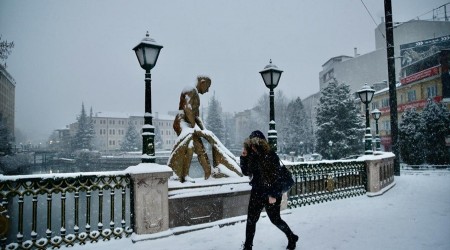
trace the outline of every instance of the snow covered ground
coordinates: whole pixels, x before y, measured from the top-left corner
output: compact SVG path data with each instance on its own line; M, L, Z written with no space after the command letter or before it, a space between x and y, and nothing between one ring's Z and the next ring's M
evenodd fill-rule
M377 250L428 249L439 250L450 249L450 171L446 170L439 171L402 171L401 176L395 178L396 185L382 196L372 197L362 196L313 205L289 210L282 216L296 233L300 235L300 239L297 249L320 250L334 249L351 250L356 249ZM240 249L245 236L245 223L237 223L231 226L220 227L216 226L211 228L163 238L132 243L130 238L97 243L89 243L85 246L75 246L75 249L92 250L96 249L121 250L125 249L142 250L220 250ZM254 245L254 250L285 249L287 242L284 235L270 223L267 217L262 217L258 223Z

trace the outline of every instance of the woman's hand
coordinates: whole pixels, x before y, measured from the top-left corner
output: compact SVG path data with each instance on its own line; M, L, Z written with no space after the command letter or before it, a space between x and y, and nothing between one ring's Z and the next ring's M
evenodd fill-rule
M269 204L274 204L276 202L276 198L272 197L273 196L269 196Z

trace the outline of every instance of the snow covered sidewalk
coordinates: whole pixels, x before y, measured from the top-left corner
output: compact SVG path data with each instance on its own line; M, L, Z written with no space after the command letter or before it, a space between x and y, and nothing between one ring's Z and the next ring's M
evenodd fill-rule
M293 209L289 213L282 216L296 233L300 235L300 239L297 249L320 250L334 249L349 250L382 250L389 249L396 250L427 249L439 250L450 249L450 171L442 171L402 172L401 176L395 178L396 185L383 195L371 198L366 195ZM89 243L85 246L75 246L76 249L143 250L221 250L241 249L245 234L245 223L237 223L230 226L221 227L216 226L211 228L154 240L142 241L133 244L130 238L97 243ZM286 248L287 241L282 233L272 225L267 217L262 217L258 223L254 245L254 250L264 250L268 249L281 250Z

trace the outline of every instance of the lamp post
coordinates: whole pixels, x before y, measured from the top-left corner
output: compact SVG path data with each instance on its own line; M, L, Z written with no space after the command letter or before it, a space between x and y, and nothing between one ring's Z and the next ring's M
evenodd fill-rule
M371 113L373 118L375 119L376 130L375 137L375 151L381 151L380 140L378 125L378 121L381 115L381 111L377 109L374 109Z
M366 112L365 113L366 120L365 139L365 154L368 155L373 153L372 148L372 136L370 131L369 110L368 104L371 102L375 91L366 84L357 92L361 100L365 105Z
M266 87L270 89L270 118L268 136L268 141L270 145L272 150L276 152L277 150L277 132L275 128L276 123L275 122L274 96L274 90L277 86L280 78L283 71L278 69L277 66L272 64L272 60L270 60L268 65L261 71L259 72L261 75L266 86Z
M155 162L154 127L152 123L152 116L151 93L151 75L150 71L156 64L160 51L164 46L157 44L155 40L149 37L148 31L146 35L139 44L132 49L135 51L136 55L141 67L145 70L145 107L144 124L142 132L143 145L143 149L142 162L145 163L149 162L153 163Z
M328 142L329 148L330 159L334 158L332 156L332 147L333 143L331 140Z

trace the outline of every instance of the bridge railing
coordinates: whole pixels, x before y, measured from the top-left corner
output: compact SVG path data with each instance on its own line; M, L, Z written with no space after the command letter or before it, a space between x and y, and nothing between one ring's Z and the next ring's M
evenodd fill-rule
M182 209L182 213L188 213L194 218L214 214L202 223L206 223L232 216L240 216L246 213L245 204L248 200L249 190L241 187L248 179L225 187L223 183L217 183L218 188L209 189L204 192L193 191L191 195L169 196L169 181L172 171L168 166L150 163L143 163L123 171L87 173L31 175L25 176L0 176L0 249L33 249L56 248L125 237L132 235L148 235L168 231L174 226L173 209L179 209L179 205L173 200L192 199L180 202L192 210ZM284 163L294 174L295 184L289 192L287 205L290 208L366 194L378 195L394 185L393 154L363 157L353 160L294 163ZM206 209L206 205L198 201L210 200L214 209ZM228 206L236 206L237 202L245 209L228 210ZM131 237L133 241L140 240L140 236L136 238ZM192 204L203 207L197 210ZM186 226L184 223L174 227ZM189 183L183 186L197 185ZM217 203L226 204L221 207ZM189 221L189 218L180 221Z
M293 174L295 180L295 184L290 191L288 195L288 208L292 208L339 199L365 194L366 190L367 180L366 165L365 161L330 161L295 163L286 165Z
M128 236L133 232L132 217L132 196L130 175L123 172L117 171L117 173L109 172L107 176L100 173L79 175L73 174L48 174L36 176L18 176L12 177L2 176L0 183L0 243L2 249L15 249L58 248L62 246L72 246L76 243L81 244Z

